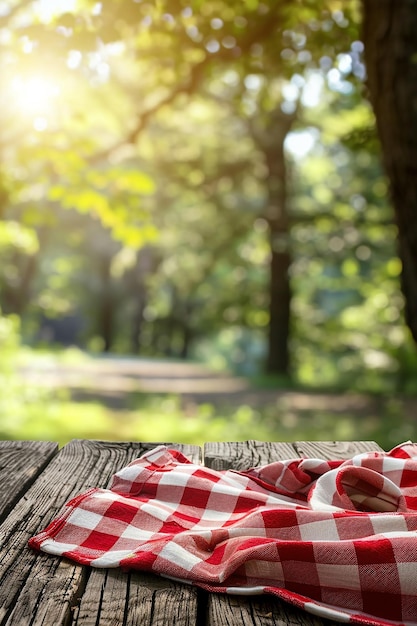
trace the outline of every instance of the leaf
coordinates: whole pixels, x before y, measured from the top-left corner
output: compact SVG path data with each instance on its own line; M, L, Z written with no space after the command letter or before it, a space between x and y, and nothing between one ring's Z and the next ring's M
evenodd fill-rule
M402 264L399 258L396 257L389 260L386 266L387 274L391 277L397 277L401 274L402 268Z
M121 168L110 173L111 178L115 182L116 186L119 190L127 191L131 193L137 193L147 195L154 193L155 187L154 182L151 177L144 173L136 170L121 169Z
M341 269L344 276L348 277L352 277L358 275L359 273L360 268L359 264L356 260L352 258L348 258L343 261Z

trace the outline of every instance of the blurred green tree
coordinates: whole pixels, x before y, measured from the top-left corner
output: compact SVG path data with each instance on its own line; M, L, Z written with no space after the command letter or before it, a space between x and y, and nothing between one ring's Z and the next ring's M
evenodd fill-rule
M2 246L1 307L9 312L60 315L78 306L88 321L86 341L99 335L102 348L188 356L200 339L231 326L267 335L267 370L288 375L296 345L296 368L312 361L301 356L308 337L317 348L337 346L349 362L356 347L364 359L378 333L353 333L365 310L373 327L381 309L366 306L382 288L389 296L392 321L402 307L395 294L396 265L391 242L395 234L383 190L385 184L378 169L372 115L361 105L364 73L359 32L361 18L359 1L318 0L314 2L162 0L155 4L131 0L60 2L42 1L9 3L0 17L4 28L1 82L5 120L0 137L3 173L0 197L6 222Z

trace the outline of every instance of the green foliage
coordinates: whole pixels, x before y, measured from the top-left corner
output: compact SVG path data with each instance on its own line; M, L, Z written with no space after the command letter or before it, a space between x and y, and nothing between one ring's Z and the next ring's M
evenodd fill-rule
M0 397L0 438L6 439L21 438L31 438L30 425L34 419L37 424L39 434L43 428L44 409L49 406L51 395L43 389L35 385L25 384L18 371L21 355L20 346L19 319L15 316L0 316L0 352L2 357L0 361L0 383L2 390Z
M0 222L0 247L2 254L6 255L12 251L18 251L27 255L31 255L38 251L39 246L36 234L33 230L15 221L9 221L5 222Z
M290 339L293 382L313 386L334 385L373 391L413 389L417 361L403 318L403 302L399 288L400 267L395 248L396 235L370 107L363 100L363 67L359 37L358 3L321 0L307 3L218 1L209 3L162 0L156 4L121 0L110 2L79 2L75 11L62 12L60 3L12 3L1 17L7 52L0 61L4 123L0 135L3 150L0 185L0 300L3 310L19 315L24 340L34 343L47 337L47 322L76 318L80 327L71 340L85 347L161 356L197 357L251 376L261 371L265 358L269 311L270 215L271 177L267 167L270 151L284 141L288 168L288 230L281 239L291 252L292 332ZM289 150L293 140L299 150Z

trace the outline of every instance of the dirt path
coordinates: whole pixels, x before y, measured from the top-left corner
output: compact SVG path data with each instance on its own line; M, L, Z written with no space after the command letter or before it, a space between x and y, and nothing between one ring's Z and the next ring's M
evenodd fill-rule
M253 408L274 405L287 412L301 413L330 412L335 414L352 413L365 416L376 415L386 409L387 399L363 394L328 394L294 390L263 390L251 388L245 379L214 372L200 364L186 362L122 357L94 358L72 364L66 364L52 358L31 362L22 367L22 372L28 382L52 388L68 388L73 398L80 401L95 400L114 410L123 410L127 408L132 394L180 394L184 407L208 403L218 407L247 405ZM417 398L399 399L389 399L396 405L396 409L417 417Z

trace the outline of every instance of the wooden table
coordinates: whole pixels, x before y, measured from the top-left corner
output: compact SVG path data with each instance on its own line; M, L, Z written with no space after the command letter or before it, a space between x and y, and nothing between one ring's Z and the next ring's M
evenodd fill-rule
M139 572L125 573L118 570L100 570L79 566L67 560L33 552L27 545L28 539L42 529L54 518L69 499L91 487L106 487L115 472L157 444L74 440L58 451L57 444L48 442L0 441L0 626L279 626L290 625L317 626L336 624L312 616L269 596L242 597L207 593L194 587ZM234 443L206 443L204 450L192 445L169 444L194 460L218 470L232 468L240 470L281 459L310 456L337 459L349 458L356 453L380 448L375 442L313 442L273 443L251 441Z

